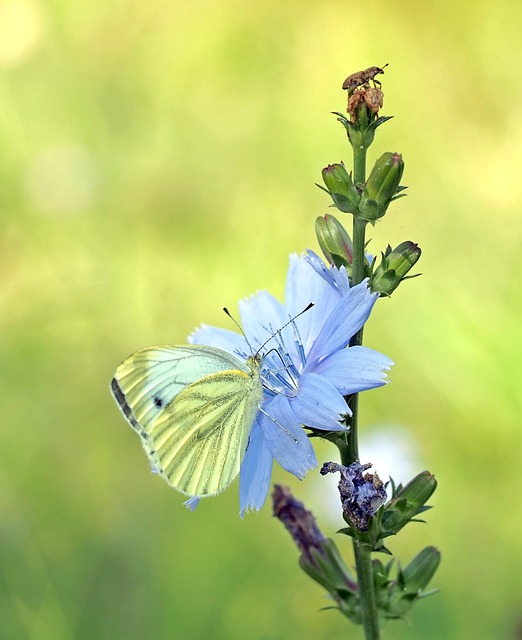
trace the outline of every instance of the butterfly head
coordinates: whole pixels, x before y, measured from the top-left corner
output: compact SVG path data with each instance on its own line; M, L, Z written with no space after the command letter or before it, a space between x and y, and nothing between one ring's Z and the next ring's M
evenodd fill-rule
M254 352L253 348L241 326L239 324L232 316L226 307L223 310L237 326L241 332L247 344L251 351L251 355L246 359L246 364L250 371L250 376L259 378L266 354L262 356L261 352L268 343L273 339L281 335L282 330L295 321L295 319L303 314L313 307L315 303L311 302L301 311L292 317L279 329L271 334L258 348L256 352ZM287 365L277 349L271 349L268 353L271 351L275 351L283 361L283 367L286 369Z
M258 375L261 368L264 360L264 356L258 352L247 358L246 363L251 372L252 375Z

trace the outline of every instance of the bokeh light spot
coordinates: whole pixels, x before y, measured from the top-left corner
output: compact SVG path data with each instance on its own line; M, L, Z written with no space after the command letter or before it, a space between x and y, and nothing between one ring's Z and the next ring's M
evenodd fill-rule
M38 45L41 40L43 32L43 20L37 4L32 0L0 0L0 64L9 65L17 62L28 56Z
M68 143L47 147L36 154L29 166L26 178L27 193L32 203L36 208L45 213L58 215L83 213L94 204L99 185L98 174L94 160L86 149L74 143Z

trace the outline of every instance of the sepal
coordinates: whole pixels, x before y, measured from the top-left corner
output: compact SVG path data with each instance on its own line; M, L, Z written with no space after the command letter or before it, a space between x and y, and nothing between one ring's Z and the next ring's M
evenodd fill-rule
M357 583L342 559L334 542L328 538L322 541L320 549L313 549L310 559L302 554L299 559L299 563L302 569L315 581L328 591L337 608L355 624L361 624L362 620Z
M393 116L380 116L370 121L366 120L364 123L358 122L355 123L350 121L344 114L337 112L331 112L337 116L337 120L344 126L349 140L352 146L358 145L367 148L371 145L374 139L376 129L389 120L393 118Z
M382 296L389 296L399 285L404 280L416 276L407 276L408 272L412 269L421 256L421 250L418 245L410 241L405 241L392 250L390 245L388 246L382 256L381 262L374 271L371 277L371 290Z
M409 521L417 521L414 517L430 508L425 505L434 492L437 486L437 482L434 476L426 470L411 480L406 486L399 485L398 487L393 486L393 492L392 497L385 505L382 516L382 524L384 537L397 534Z
M430 546L422 550L409 564L405 569L398 567L396 580L389 583L387 587L387 601L384 607L386 618L402 618L418 599L434 594L437 590L424 591L433 577L440 563L441 553L434 547Z

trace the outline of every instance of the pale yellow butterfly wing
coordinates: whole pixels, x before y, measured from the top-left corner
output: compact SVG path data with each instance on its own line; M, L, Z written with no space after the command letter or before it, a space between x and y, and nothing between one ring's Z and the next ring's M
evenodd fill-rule
M164 345L140 349L127 358L117 369L111 384L111 391L124 416L132 427L143 437L150 433L150 428L161 412L184 387L201 378L215 372L233 369L241 369L246 373L250 370L238 359L228 353L216 348L200 345L182 345L170 346Z
M158 471L171 486L190 496L204 496L213 495L225 489L239 473L241 461L247 445L250 432L262 395L262 388L258 371L254 366L249 374L239 370L226 371L207 376L185 387L158 417L151 430L151 442L154 450L153 455Z
M258 361L253 359L247 363L217 348L200 345L177 345L144 348L134 353L118 367L111 384L111 391L125 418L140 435L144 449L154 468L171 486L190 495L210 495L224 489L237 474L257 408L262 398Z

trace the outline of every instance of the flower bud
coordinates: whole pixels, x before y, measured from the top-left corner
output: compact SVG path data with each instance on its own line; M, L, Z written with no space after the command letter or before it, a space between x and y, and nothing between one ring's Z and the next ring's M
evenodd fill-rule
M322 176L328 192L331 196L336 207L341 211L347 213L356 213L360 197L351 177L345 169L344 164L337 164L329 165L322 170Z
M412 508L421 506L425 504L434 492L437 486L437 482L434 476L428 471L424 471L415 476L405 487L399 487L396 494L388 504L393 505L397 503L401 500L405 500Z
M410 241L405 241L392 250L389 245L386 250L382 255L382 261L373 273L371 280L371 290L383 296L389 296L398 286L419 259L421 254L421 250L418 245Z
M313 579L329 591L336 604L343 613L356 623L360 623L361 619L360 607L357 596L358 589L356 581L345 564L334 542L325 538L317 526L313 514L304 507L303 503L295 499L289 489L275 484L273 496L273 513L285 526L301 553L299 563L302 569Z
M437 486L437 482L434 476L426 470L411 480L405 487L399 486L391 499L385 506L385 511L383 515L383 527L390 533L396 533L417 515L429 508L424 506L435 490Z
M404 167L404 163L400 154L396 153L386 152L377 160L367 181L361 197L359 208L360 216L364 219L373 223L378 219L384 216L390 203L396 196L399 190L399 185L402 175Z
M327 261L338 268L342 266L348 267L352 263L353 247L351 239L342 224L332 215L328 214L316 218L315 229L319 245Z
M404 590L410 593L418 593L426 588L436 571L440 563L441 555L439 551L434 547L430 546L422 550L410 563L402 572L403 586Z
M387 618L402 618L418 599L434 594L437 590L424 591L435 573L440 563L441 555L435 547L426 547L417 555L405 569L399 568L397 579L388 585L388 596L386 606Z

